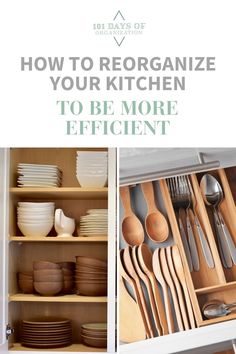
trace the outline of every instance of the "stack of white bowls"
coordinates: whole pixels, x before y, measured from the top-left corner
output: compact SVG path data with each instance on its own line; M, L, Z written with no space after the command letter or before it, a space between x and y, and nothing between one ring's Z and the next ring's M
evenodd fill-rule
M17 215L17 224L20 230L24 236L36 236L43 237L48 235L52 228L54 223L54 216L55 202L18 202Z
M93 151L77 151L76 168L76 176L78 181L82 187L90 187L99 188L103 187L107 184L108 170L108 151L101 151L97 152Z

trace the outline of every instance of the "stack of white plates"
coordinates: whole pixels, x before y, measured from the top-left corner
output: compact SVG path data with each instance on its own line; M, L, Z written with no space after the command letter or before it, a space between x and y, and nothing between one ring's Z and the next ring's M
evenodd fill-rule
M107 235L108 229L107 231L108 225L108 210L106 209L91 209L87 211L87 215L83 216L82 215L80 219L80 223L79 236L84 236Z
M59 166L53 165L28 164L26 163L19 163L17 170L18 176L17 183L18 187L59 187L61 184L61 172L58 167Z
M90 151L77 151L76 168L76 176L78 181L82 187L93 187L98 188L106 186L107 181L108 169L107 165L108 161L108 153L105 151L100 152Z
M53 226L54 222L54 216L55 202L18 202L17 215L17 224L20 230L24 236L47 236Z

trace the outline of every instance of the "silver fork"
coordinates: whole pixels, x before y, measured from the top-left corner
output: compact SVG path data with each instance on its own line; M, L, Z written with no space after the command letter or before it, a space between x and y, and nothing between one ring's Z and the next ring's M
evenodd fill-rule
M196 244L188 212L191 205L191 198L184 176L178 176L169 179L169 183L168 184L174 209L178 212L178 218L180 229L185 250L190 270L190 272L192 267L195 271L199 271L200 266L199 265L199 258ZM186 237L180 216L180 212L181 208L185 210L187 229L187 237ZM192 261L192 266L191 264Z
M191 255L187 239L187 235L186 235L180 215L180 207L178 199L177 200L175 189L176 191L176 183L174 178L169 178L171 179L166 179L167 184L170 194L173 205L176 215L177 220L179 225L180 232L183 244L185 251L186 256L190 272L192 272L193 268L192 259L191 260Z
M209 268L214 268L215 266L213 258L212 253L211 251L205 235L202 228L199 220L195 210L196 204L196 203L193 190L189 176L183 176L184 178L184 182L186 186L187 193L189 194L190 202L189 209L193 211L192 212L194 216L194 223L196 226L203 253L207 264Z

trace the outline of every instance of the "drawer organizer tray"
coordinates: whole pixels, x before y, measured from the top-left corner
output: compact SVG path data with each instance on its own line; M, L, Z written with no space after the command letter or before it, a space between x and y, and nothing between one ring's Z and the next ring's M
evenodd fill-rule
M188 290L194 314L196 327L201 327L207 325L229 320L236 319L236 312L225 316L209 319L205 318L202 312L203 305L207 302L216 299L224 303L236 302L236 265L226 269L222 264L217 244L213 220L212 210L205 204L200 187L200 180L204 173L198 173L189 176L191 183L194 198L195 212L201 225L211 251L212 257L214 261L214 269L208 266L203 253L198 231L194 222L193 215L189 214L193 230L194 238L196 243L200 266L198 271L193 270L190 272L183 242L168 186L167 180L163 179L153 182L156 197L157 206L161 206L161 211L165 216L169 223L170 234L166 242L158 243L150 242L146 235L144 242L150 244L153 251L157 248L162 248L171 245L176 244L179 250L181 257ZM236 167L231 167L226 169L220 169L207 172L217 178L223 190L224 198L219 207L234 243L236 246L236 209L235 205L236 193ZM129 187L134 212L145 225L144 219L146 215L145 204L139 185ZM128 247L121 235L121 248ZM132 296L133 295L128 287L126 287ZM148 311L153 312L149 306Z

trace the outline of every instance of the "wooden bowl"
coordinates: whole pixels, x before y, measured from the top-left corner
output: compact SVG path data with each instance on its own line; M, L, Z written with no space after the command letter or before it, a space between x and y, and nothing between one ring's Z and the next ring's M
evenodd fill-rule
M107 295L107 284L105 283L100 284L88 283L77 283L76 286L77 294L81 295L90 296L103 296Z
M59 264L62 269L69 269L74 270L75 266L75 262L57 262L57 264Z
M21 280L33 280L33 273L30 274L32 275L27 275L23 273L18 273L18 279Z
M74 278L75 282L89 282L89 283L93 282L97 283L95 282L107 282L107 277L99 278L94 277L92 278L82 278L78 276L77 278L77 276Z
M37 282L62 282L63 280L63 274L50 274L42 275L34 274L34 281Z
M52 262L44 261L35 261L33 264L33 269L35 270L52 269L61 269L60 265Z
M78 272L92 273L96 273L107 274L107 269L103 268L104 269L100 268L86 267L81 266L77 266L75 270L75 272L76 272L80 271Z
M19 287L22 292L23 293L28 294L32 294L34 291L33 279L31 280L20 280L19 278L18 283L18 285Z
M90 273L80 272L76 272L75 274L75 278L88 279L102 279L107 278L107 273Z
M107 279L93 280L76 279L75 282L75 284L107 284Z
M106 348L107 344L107 339L99 338L95 338L82 335L81 335L83 343L89 346L100 348Z
M65 281L63 282L63 286L61 292L61 293L66 294L70 294L74 291L75 285L74 281Z
M107 262L99 259L87 257L79 256L75 256L77 265L89 266L96 267L107 268Z
M81 335L82 335L95 338L101 338L106 339L107 337L107 332L100 332L92 331L88 331L82 328L81 331Z
M61 290L63 286L63 282L62 281L60 282L34 282L34 289L40 294L44 296L50 296L58 294Z
M33 271L32 270L30 271L24 271L17 273L22 276L27 276L25 277L29 276L32 276L33 275Z
M105 322L97 322L95 323L84 323L81 325L81 329L88 331L105 332L107 333L107 323Z
M67 268L62 268L62 273L66 276L73 276L74 274L74 270Z
M60 269L42 269L40 270L34 270L34 274L33 272L34 277L37 276L55 275L59 275L63 276L62 270Z

